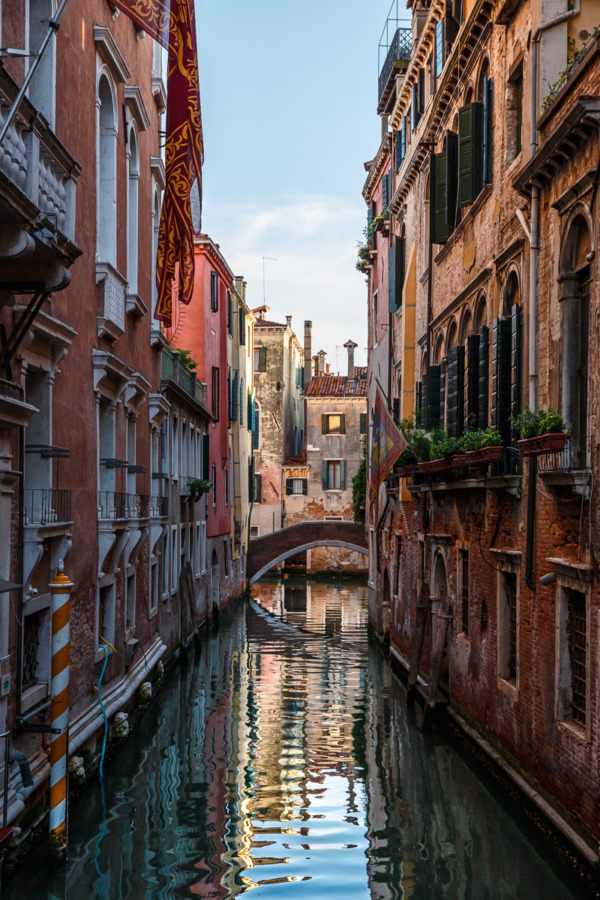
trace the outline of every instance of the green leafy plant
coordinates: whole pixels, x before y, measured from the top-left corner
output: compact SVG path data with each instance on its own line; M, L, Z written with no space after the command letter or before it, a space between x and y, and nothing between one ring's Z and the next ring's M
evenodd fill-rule
M547 410L536 408L536 410L532 410L527 406L524 412L511 420L518 434L524 439L530 438L550 433L561 433L567 430L564 418L551 408Z
M483 430L474 429L464 432L459 441L461 451L468 452L476 451L482 448L492 446L501 446L503 442L500 433L496 430L489 427Z
M211 489L213 485L210 481L202 479L191 479L188 483L189 490L193 494L198 494L208 493Z
M396 464L398 466L403 466L410 465L414 464L418 462L417 456L414 450L412 445L409 444L404 448L399 457Z
M190 371L193 371L197 369L198 363L191 358L191 351L177 348L171 348L174 355L184 367Z
M539 434L563 433L567 430L564 418L551 408L545 412L540 410Z
M462 449L459 438L447 435L443 432L435 432L432 438L430 456L432 459L449 458L454 454L459 452Z
M356 474L352 479L352 506L354 522L359 523L365 523L366 492L367 474L366 449L366 439L362 440L362 457Z

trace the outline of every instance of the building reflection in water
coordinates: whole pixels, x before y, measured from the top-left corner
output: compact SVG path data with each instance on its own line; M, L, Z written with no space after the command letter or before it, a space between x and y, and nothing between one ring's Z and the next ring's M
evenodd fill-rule
M158 701L119 755L107 767L104 804L99 786L91 787L71 810L70 859L67 874L30 865L20 871L3 895L12 900L47 898L229 898L253 889L264 897L351 898L436 900L440 898L559 900L579 896L542 859L548 850L537 850L490 791L439 737L420 734L406 711L403 691L376 647L367 648L366 588L360 585L338 587L315 582L258 584L252 602L240 608L218 634L206 637L199 652L192 653L165 685Z

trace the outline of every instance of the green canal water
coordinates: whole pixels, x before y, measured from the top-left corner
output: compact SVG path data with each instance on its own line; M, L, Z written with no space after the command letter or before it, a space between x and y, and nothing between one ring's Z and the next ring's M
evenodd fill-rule
M384 658L367 637L367 588L361 584L335 586L311 581L292 584L258 583L251 602L239 606L217 634L205 635L200 648L170 675L156 702L118 756L106 764L104 785L93 783L71 807L70 860L63 869L50 869L40 848L3 888L3 900L49 900L227 898L246 892L268 900L451 898L458 900L559 900L585 896L535 833L529 835L490 785L485 784L440 734L422 735L407 711L404 692Z

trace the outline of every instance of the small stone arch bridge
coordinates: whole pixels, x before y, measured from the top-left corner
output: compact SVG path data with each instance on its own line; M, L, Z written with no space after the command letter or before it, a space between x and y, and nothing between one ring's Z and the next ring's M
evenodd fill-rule
M249 544L247 567L248 582L250 586L274 566L297 553L320 546L331 546L342 547L368 556L368 547L364 525L346 521L329 521L317 520L298 523L251 540Z

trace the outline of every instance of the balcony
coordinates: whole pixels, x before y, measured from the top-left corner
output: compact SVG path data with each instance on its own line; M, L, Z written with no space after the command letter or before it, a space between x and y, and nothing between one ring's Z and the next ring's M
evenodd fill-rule
M577 494L589 498L592 484L592 456L594 444L592 439L588 438L585 451L582 453L573 438L568 438L563 451L546 453L537 457L537 471L545 486L558 495L567 494Z
M512 447L494 448L502 451L499 459L487 458L485 451L454 455L449 460L443 459L408 467L408 471L394 470L400 477L409 476L408 487L413 494L432 491L446 492L451 491L462 491L468 489L483 489L504 490L515 495L519 495L522 479L522 461L518 450Z
M162 351L162 380L171 382L177 385L187 394L200 404L205 407L207 402L207 385L198 381L197 375L180 362L176 354L168 350Z
M168 516L169 502L169 498L166 496L155 495L150 498L150 516L153 518L163 518Z
M148 518L149 512L148 496L140 494L110 491L98 491L98 517L104 520Z
M24 525L44 526L71 521L71 489L24 489Z
M69 155L47 124L28 100L24 99L0 149L0 259L2 263L0 285L17 292L55 291L64 288L69 282L68 268L82 252L75 242L76 181L81 171L79 164ZM4 122L18 93L18 87L0 63L0 126Z
M390 42L387 39L388 33L393 26L397 24L397 19L388 18L379 45L380 71L378 85L378 114L389 113L395 100L395 86L396 76L405 72L408 66L411 56L413 40L411 27L396 27ZM383 57L383 64L380 63Z

